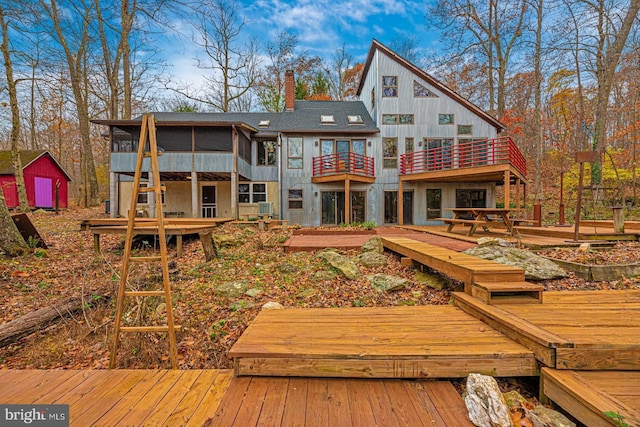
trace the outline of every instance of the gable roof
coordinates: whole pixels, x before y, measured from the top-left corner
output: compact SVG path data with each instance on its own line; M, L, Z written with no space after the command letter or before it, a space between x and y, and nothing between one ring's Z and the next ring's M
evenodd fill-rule
M360 96L365 80L364 76L366 76L372 63L373 58L377 49L390 58L427 82L434 87L443 92L456 101L497 128L498 132L506 128L504 124L492 116L482 109L466 99L445 85L423 70L405 59L393 51L374 39L370 49L362 72L362 76L357 90L356 95Z
M23 170L38 159L45 155L51 158L58 168L59 168L69 181L71 181L71 177L69 175L54 157L46 150L20 150L19 153ZM15 173L13 166L11 151L9 150L0 150L0 175L14 175Z

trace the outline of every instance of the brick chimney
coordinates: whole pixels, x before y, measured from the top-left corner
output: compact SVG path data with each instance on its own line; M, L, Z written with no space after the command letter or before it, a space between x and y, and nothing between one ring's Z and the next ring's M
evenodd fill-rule
M295 99L295 87L294 70L286 70L285 75L285 111L294 111Z

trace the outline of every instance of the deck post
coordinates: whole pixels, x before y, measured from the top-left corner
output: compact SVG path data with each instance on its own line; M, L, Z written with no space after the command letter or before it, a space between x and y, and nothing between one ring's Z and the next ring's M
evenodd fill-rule
M508 170L504 172L504 208L509 210L510 206L510 170L509 172Z
M198 177L196 172L192 169L191 176L191 202L192 218L199 218L200 216L198 212L199 199L198 198Z
M516 202L516 217L520 217L521 204L520 199L521 182L520 178L516 178L516 194L515 198ZM506 205L505 208L507 208Z
M398 221L398 225L403 225L403 199L403 184L402 180L398 180L398 196L397 207Z
M345 207L344 205L345 211L345 224L350 224L351 222L351 210L350 201L351 203L350 194L350 179L347 177L344 184L345 190Z

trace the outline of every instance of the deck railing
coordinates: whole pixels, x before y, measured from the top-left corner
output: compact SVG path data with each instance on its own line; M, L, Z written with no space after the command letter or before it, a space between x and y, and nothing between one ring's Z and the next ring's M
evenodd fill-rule
M351 152L341 152L313 158L313 177L317 177L348 173L362 176L375 177L375 169L374 158Z
M454 145L442 146L418 151L400 156L400 175L465 168L477 166L501 164L509 163L526 176L526 162L524 157L510 137L501 137L493 139L471 141Z

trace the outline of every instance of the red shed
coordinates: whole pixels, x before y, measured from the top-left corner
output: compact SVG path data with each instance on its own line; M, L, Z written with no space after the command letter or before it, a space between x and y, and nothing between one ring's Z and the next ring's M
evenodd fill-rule
M56 188L58 186L58 208L68 208L68 183L71 179L54 157L47 150L22 150L20 154L29 206L33 208L55 208ZM8 208L14 208L19 205L14 172L10 151L0 151L0 183Z

